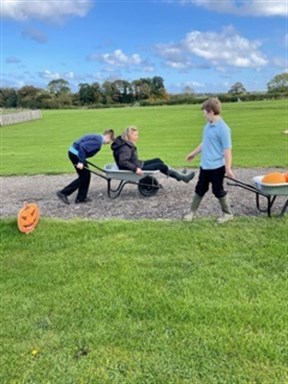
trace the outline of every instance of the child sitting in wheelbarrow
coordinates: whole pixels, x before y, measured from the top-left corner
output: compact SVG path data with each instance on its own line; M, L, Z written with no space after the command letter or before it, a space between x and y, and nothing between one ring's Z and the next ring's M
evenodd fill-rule
M123 135L117 137L111 146L115 160L119 169L124 170L129 170L136 173L139 176L143 175L143 171L151 171L158 170L162 173L179 181L190 182L194 178L195 174L194 172L186 173L186 174L179 172L165 164L161 159L157 158L149 160L142 161L138 159L136 144L138 140L138 129L134 126L130 126L121 134Z

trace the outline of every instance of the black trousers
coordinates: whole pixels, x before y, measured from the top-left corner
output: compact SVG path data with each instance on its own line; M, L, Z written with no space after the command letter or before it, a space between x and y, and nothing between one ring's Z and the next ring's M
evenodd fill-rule
M226 196L227 192L224 190L223 181L224 183L225 170L225 166L219 168L211 170L205 170L201 168L200 167L200 172L198 181L196 186L195 191L198 195L202 197L205 195L209 188L209 185L211 182L212 186L212 191L216 198L220 198Z
M156 158L152 159L144 161L144 163L142 167L142 170L158 170L166 175L168 175L169 171L169 169L167 165L160 159L159 158Z
M76 171L78 175L78 178L73 181L68 185L60 191L65 195L68 196L70 195L78 189L78 193L76 199L76 200L80 201L84 200L87 196L88 190L89 188L91 175L89 170L85 169L85 168L81 170L77 168L76 167L76 166L79 161L78 157L69 151L68 154L70 160L75 168ZM88 167L87 163L86 162L83 166Z

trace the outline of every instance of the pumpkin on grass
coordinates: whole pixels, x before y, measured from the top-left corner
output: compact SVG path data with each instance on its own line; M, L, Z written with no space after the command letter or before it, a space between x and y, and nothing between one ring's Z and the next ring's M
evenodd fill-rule
M283 174L279 172L271 172L264 176L262 180L263 183L272 184L278 184L285 183L286 181L284 174Z
M37 225L39 221L39 215L40 215L38 206L36 204L30 203L31 204L25 203L23 207L19 212L17 221L19 230L22 232L27 234L33 231Z

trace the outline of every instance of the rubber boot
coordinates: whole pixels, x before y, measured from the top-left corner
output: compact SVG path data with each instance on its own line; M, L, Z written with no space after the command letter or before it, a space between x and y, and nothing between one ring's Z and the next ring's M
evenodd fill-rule
M202 197L196 193L195 194L192 201L191 207L191 211L186 215L183 218L184 221L192 221L194 219L196 212L198 209L200 204L203 197Z
M220 224L223 224L231 220L233 220L233 216L229 202L227 196L225 196L223 197L218 199L223 213L223 216L217 219L219 220L216 221Z
M168 175L170 177L174 178L178 181L184 181L185 183L189 183L195 176L195 172L188 173L184 174L175 170L176 169L169 168Z

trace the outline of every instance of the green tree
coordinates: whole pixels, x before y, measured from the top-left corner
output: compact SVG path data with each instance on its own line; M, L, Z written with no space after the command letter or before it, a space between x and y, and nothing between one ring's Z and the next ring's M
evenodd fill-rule
M107 104L111 104L116 102L116 103L120 102L121 98L121 95L119 91L115 85L115 82L112 82L108 80L106 80L102 85L102 91L104 98L104 103Z
M57 96L61 94L66 94L71 93L69 82L63 79L57 79L49 82L48 87L49 91L53 94Z
M229 89L228 94L235 95L242 95L247 93L247 92L244 86L241 82L236 82L235 84L231 86L230 91Z
M152 95L157 98L163 98L166 92L164 85L164 81L162 77L158 76L154 76L152 79L151 83L151 87Z
M194 95L194 93L195 93L193 88L189 86L185 86L183 90L184 95Z
M41 93L41 89L31 86L28 85L23 87L19 89L17 93L18 97L18 105L24 108L28 108L32 109L41 108L41 102L37 98Z
M136 101L139 101L140 99L140 92L141 84L142 84L140 80L134 80L133 82L132 80L131 87L133 96Z
M123 103L130 103L134 101L134 98L131 84L128 81L124 80L117 80L113 83L119 94L119 101Z
M12 88L0 88L0 103L1 101L0 107L5 108L16 108L18 105L18 96L16 90Z
M97 103L99 103L103 101L103 97L101 89L101 85L97 82L94 82L92 85L93 90L94 94L94 101Z
M271 93L288 93L288 73L284 73L276 75L275 75L271 81L267 83L268 92Z
M83 83L79 84L79 98L80 102L82 105L93 104L95 101L95 93L93 87L87 83Z

